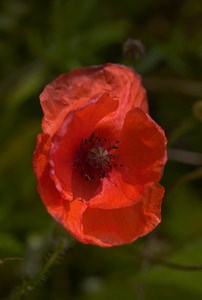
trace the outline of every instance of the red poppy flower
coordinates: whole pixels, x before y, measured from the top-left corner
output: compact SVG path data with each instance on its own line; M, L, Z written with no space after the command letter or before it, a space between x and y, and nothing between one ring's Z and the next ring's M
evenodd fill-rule
M44 117L42 123L43 133L39 135L33 161L35 174L38 180L38 190L49 213L81 242L95 244L103 247L107 247L129 243L150 232L160 221L161 202L165 190L159 183L166 160L166 139L163 131L151 118L148 114L148 106L145 91L141 84L141 78L131 69L122 65L106 64L107 65L80 68L61 76L46 86L40 97Z

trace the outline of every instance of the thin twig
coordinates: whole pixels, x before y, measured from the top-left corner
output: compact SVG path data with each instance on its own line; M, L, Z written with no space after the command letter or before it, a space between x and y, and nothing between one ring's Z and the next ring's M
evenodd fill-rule
M194 170L190 172L185 174L179 178L176 182L176 185L182 184L186 182L191 181L198 179L202 177L202 167L198 167L200 168L197 168Z
M202 271L202 265L185 265L174 263L160 259L155 259L157 260L152 260L153 263L163 266L174 269L182 271Z
M8 257L0 259L0 265L2 265L10 261L20 261L24 260L20 257Z
M202 154L200 153L195 152L191 151L183 150L185 149L181 149L171 148L173 149L168 149L168 156L169 160L171 160L182 163L191 165L202 166Z
M182 123L180 123L168 137L168 148L169 148L182 136L191 130L198 124L195 119L191 118L188 118L182 121Z
M199 167L194 170L181 176L172 183L167 189L166 193L163 199L168 198L168 197L173 190L174 189L179 186L187 182L195 180L202 178L202 167Z

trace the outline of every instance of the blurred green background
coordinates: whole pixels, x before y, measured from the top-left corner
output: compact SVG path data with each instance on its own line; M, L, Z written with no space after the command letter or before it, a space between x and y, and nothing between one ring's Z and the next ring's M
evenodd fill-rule
M201 197L202 159L201 153L202 139L202 83L202 2L198 0L144 0L140 1L134 0L52 0L48 1L34 0L1 0L0 5L0 96L0 143L0 188L1 192L0 213L0 299L60 300L123 299L132 300L181 299L202 299L202 271L181 270L175 265L196 266L202 265L202 201ZM107 63L105 62L123 63L131 65L143 76L143 81L148 93L151 115L164 129L169 139L169 158L162 181L167 191L162 210L163 218L162 222L154 232L130 245L106 249L74 242L52 219L46 212L36 191L36 182L32 169L32 157L37 135L41 130L40 126L42 114L38 98L45 84L59 75L79 66ZM53 250L62 234L66 234L67 243L66 248L49 271L27 287L23 296L18 297L14 289L22 284L26 279L32 277L51 256ZM142 59L134 61L122 56L122 45L128 37L141 40L145 47L145 54Z

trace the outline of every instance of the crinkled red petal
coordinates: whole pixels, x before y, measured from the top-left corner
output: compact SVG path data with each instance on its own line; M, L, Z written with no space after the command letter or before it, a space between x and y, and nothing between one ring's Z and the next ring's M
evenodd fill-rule
M35 151L33 157L33 167L36 177L39 179L44 171L47 165L48 161L48 155L50 148L51 141L48 135L41 133L43 134L39 134L37 138L37 143Z
M50 177L49 171L49 167L48 165L40 178L38 182L38 191L40 195L42 200L48 211L59 223L62 219L64 214L64 201L65 201L61 196L55 187L54 183Z
M36 176L38 180L38 184L37 188L43 202L49 212L54 218L60 222L62 218L64 211L63 200L56 188L54 183L50 177L50 168L48 160L48 155L50 148L50 140L48 135L43 134L39 134L37 141L37 146L33 158L33 165Z
M161 214L160 216L162 198L164 194L164 188L158 183L147 189L143 201L139 202L133 206L117 209L106 210L95 208L87 208L83 213L81 222L83 226L83 233L79 238L79 240L85 243L89 243L96 244L103 247L108 247L130 243L138 238L147 234L157 226L161 220Z
M127 113L124 125L121 134L119 148L119 160L124 166L122 170L123 176L125 181L131 184L138 184L142 185L150 183L159 181L162 175L163 168L167 158L166 151L166 140L164 132L150 117L149 115L144 112L139 108L135 108Z
M113 169L108 177L102 179L102 184L99 192L96 196L91 198L87 205L92 208L112 209L125 207L133 205L139 202L142 198L144 194L144 188L139 185L131 185L123 181L121 170Z
M98 66L79 68L67 74L62 75L58 78L46 86L40 97L41 104L44 114L42 125L44 132L53 135L61 125L68 112L72 111L88 102L94 95L102 93L108 93L112 98L120 101L119 111L113 121L117 120L116 125L120 127L122 124L124 117L124 113L128 111L132 106L141 107L143 110L148 111L148 106L145 91L141 84L141 77L131 69L122 65L114 64L107 64L102 66Z

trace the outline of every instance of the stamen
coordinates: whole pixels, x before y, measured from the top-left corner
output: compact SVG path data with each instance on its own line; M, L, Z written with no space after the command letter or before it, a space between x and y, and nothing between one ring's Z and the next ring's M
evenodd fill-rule
M110 172L111 172L112 168L119 166L115 161L118 154L118 152L113 150L119 149L117 145L120 141L116 141L113 145L113 143L108 143L107 138L101 139L98 135L97 137L93 132L89 138L89 139L86 138L81 141L80 147L76 153L75 160L73 166L80 169L80 175L88 181L92 180L96 178L102 178L107 177Z

